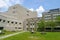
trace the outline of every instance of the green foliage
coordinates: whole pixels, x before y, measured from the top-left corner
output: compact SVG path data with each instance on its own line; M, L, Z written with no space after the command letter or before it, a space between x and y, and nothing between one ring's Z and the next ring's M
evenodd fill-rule
M17 33L15 32L10 31L2 30L3 32L4 33L0 34L0 36L8 35L13 33Z
M51 30L53 30L53 29L56 25L56 23L55 22L51 20L52 21L46 21L48 22L42 21L41 20L38 24L38 28L39 30L37 31L40 31L41 27L44 31L46 27L51 27Z
M50 21L48 22L48 26L53 27L55 27L56 24L54 23L56 22Z
M60 16L57 16L56 19L59 23L60 21Z
M60 40L60 34L59 36L60 32L45 32L48 34L44 35L41 35L40 32L36 32L35 34L31 34L30 32L24 32L26 33L21 33L14 36L8 37L4 39L0 39L1 40Z
M60 16L57 16L56 19L56 25L60 25Z
M38 31L39 31L43 30L44 32L45 25L45 21L41 20L38 24Z
M44 21L40 21L38 24L38 28L44 28L45 26L45 22Z

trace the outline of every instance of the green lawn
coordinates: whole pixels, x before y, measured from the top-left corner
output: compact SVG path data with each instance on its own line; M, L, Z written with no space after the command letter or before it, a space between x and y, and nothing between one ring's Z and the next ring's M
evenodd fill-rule
M5 30L3 34L0 34L0 36L8 35L9 34L15 33L17 32L6 31Z
M60 32L48 32L44 35L40 34L40 32L39 32L32 34L29 32L24 32L26 33L22 33L11 37L9 37L2 40L60 40Z

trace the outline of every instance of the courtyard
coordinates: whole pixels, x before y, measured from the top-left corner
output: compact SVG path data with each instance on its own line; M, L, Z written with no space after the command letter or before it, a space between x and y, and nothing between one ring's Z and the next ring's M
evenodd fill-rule
M25 33L21 33L10 37L8 37L0 40L60 40L60 34L59 36L60 32L46 32L46 34L41 34L41 32L37 32L32 34L31 32L23 32Z

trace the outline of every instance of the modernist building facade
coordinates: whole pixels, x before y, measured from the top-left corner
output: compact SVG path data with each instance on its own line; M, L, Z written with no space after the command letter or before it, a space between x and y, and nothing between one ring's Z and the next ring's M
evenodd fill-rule
M37 24L40 20L41 22L42 17L37 17L33 18L29 18L24 21L24 30L29 31L33 31L31 30L36 31L37 31L38 25Z
M3 30L12 31L19 31L24 29L26 27L24 25L26 24L24 24L26 19L32 18L36 18L37 16L37 12L35 11L31 11L27 9L22 6L21 7L18 3L17 5L12 6L7 10L9 11L4 12L0 12L0 27L3 27L5 29Z
M42 13L42 17L45 22L52 21L56 21L56 17L59 16L60 16L60 8L56 8L58 9L52 9L46 12L44 12ZM57 25L52 29L55 31L60 31L60 26L58 25ZM45 30L51 30L51 27L49 26L45 28L47 29Z
M58 9L52 9L46 12L44 12L43 11L42 16L45 21L51 21L51 20L55 21L56 17L59 16L60 16L60 8L56 8Z

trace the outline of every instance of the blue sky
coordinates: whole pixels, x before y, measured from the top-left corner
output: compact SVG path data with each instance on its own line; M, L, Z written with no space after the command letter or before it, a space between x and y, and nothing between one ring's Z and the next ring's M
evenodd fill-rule
M14 4L19 4L31 10L31 11L36 10L38 14L39 18L40 17L42 12L49 10L49 9L60 8L60 0L0 0L0 11L5 11L11 6L16 5Z

